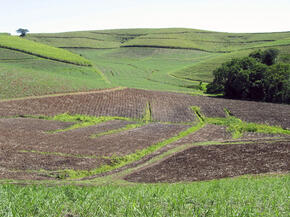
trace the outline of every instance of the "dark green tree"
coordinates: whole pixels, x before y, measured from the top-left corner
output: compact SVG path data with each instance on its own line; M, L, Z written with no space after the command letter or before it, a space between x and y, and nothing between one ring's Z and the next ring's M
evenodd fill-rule
M266 76L265 77L265 90L266 94L265 99L266 101L279 102L279 103L283 102L290 103L290 66L289 64L277 63L279 64L272 65L267 72Z
M248 57L233 59L223 64L218 68L213 71L214 79L207 87L207 93L224 93L225 96L231 98L260 100L265 101L290 103L290 66L287 64L275 63L278 53L275 49L269 49L264 51L259 50L252 53Z
M15 31L20 34L20 37L25 37L26 35L29 31L28 29L19 28L19 29Z
M255 58L258 61L269 66L275 64L276 62L277 57L279 53L279 50L270 48L263 51L262 50L258 50L253 52L249 54L249 57Z

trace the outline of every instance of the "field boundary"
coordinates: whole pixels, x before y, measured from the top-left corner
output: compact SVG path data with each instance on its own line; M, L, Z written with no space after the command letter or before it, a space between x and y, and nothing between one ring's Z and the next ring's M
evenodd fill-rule
M206 52L211 53L232 53L229 51L211 51L197 48L183 47L170 46L166 46L150 45L123 45L119 47L122 47L120 48L125 47L133 47L154 48L158 48L175 49L179 49L190 50L194 50Z
M113 92L115 91L128 89L127 87L123 87L119 86L119 87L110 88L106 89L95 90L89 91L74 92L60 93L52 94L37 96L22 97L18 98L8 99L0 99L0 102L7 102L23 100L32 99L39 99L49 97L67 96L68 95L80 95L89 94L100 93Z
M136 165L132 166L128 165L129 167L122 169L124 170L116 171L116 172L109 175L109 177L116 179L123 179L127 176L138 171L141 171L147 168L157 165L162 162L170 158L175 155L183 152L187 150L195 147L204 146L211 146L230 145L251 144L265 144L281 142L290 142L289 138L283 138L285 139L277 138L271 138L263 140L255 139L238 140L210 141L191 143L184 144L180 146L175 146L168 150L166 150L158 155L156 155L146 161L143 161ZM89 177L82 179L85 180L90 179ZM96 180L102 176L98 176L97 175Z
M27 51L15 48L8 47L6 46L0 45L0 48L2 48L16 51L28 54L34 56L39 57L45 59L51 60L64 63L69 64L80 66L89 67L91 67L91 64L80 64L69 61L59 59L55 58L49 57L42 55Z

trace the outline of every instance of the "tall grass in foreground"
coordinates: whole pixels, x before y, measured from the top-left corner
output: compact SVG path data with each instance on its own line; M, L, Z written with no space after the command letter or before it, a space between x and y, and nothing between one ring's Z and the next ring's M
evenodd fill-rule
M130 186L113 186L109 185L93 187L61 186L48 187L35 185L29 186L20 186L8 184L0 185L0 216L286 216L290 213L289 202L290 175L283 176L243 177L230 179L216 180L205 182L197 182L186 184L141 184Z

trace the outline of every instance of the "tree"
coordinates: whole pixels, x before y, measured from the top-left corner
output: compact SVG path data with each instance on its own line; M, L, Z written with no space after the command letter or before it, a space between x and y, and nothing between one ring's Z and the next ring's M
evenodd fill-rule
M25 37L26 35L29 31L28 29L19 28L19 29L15 31L18 33L20 33L20 37Z
M207 93L218 93L222 92L227 98L250 99L273 102L279 102L290 103L290 65L278 63L274 64L278 55L278 51L274 49L270 49L263 51L259 50L252 53L247 57L232 59L213 71L214 79L207 87Z
M264 51L258 50L253 52L249 54L249 57L255 58L258 61L269 66L275 64L276 62L277 57L279 53L279 50L270 48Z
M265 92L266 94L265 99L266 101L279 102L279 103L283 102L290 103L290 66L289 64L277 63L279 64L272 65L267 72L266 76L265 77L265 83L266 83L265 87Z

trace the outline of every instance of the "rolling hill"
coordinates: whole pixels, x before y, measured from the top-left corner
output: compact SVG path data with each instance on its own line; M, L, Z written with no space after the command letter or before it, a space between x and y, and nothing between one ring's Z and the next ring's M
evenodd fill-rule
M40 34L28 34L25 39L0 33L0 196L0 216L192 216L283 216L289 214L289 200L290 106L286 104L246 101L204 96L205 85L213 79L212 71L226 60L247 55L255 49L276 48L280 50L279 62L290 63L290 32L238 34L176 28L172 29L127 29Z
M207 82L212 81L212 71L222 63L234 57L244 56L256 49L262 49L271 47L279 49L281 54L279 58L280 62L290 63L290 32L264 33L227 33L181 28L167 29L125 29L55 33L48 33L28 34L25 39L2 34L0 38L0 68L2 88L1 98L7 98L34 95L50 94L60 92L91 90L109 87L123 86L142 89L183 92L197 94L203 94L201 90ZM16 94L5 94L20 80L20 85L12 89ZM6 73L15 74L16 67L18 72L16 76L11 76L8 83ZM31 85L38 86L37 90L31 92ZM84 65L94 65L90 67L82 66L75 66L69 63ZM33 83L28 81L32 76L36 78ZM52 59L49 60L41 57Z
M4 35L0 35L0 48L4 48L18 51L22 52L36 56L49 59L73 64L86 66L90 66L91 64L89 61L84 58L80 56L67 51L63 49L57 48L40 43L35 42L27 40L26 39L14 36Z

